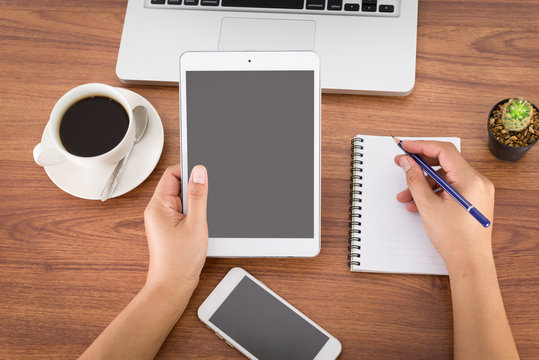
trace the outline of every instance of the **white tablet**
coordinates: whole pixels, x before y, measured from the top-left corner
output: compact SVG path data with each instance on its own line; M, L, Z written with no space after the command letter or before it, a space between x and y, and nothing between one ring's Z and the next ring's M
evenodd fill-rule
M180 127L182 178L188 180L192 167L201 163L208 169L208 218L209 238L208 257L315 257L320 252L320 99L319 56L313 52L189 52L182 55L180 61ZM187 181L182 181L183 209L187 212Z

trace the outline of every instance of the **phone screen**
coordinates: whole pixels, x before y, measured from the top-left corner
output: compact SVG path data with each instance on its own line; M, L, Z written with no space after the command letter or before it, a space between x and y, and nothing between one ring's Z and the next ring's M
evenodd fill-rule
M272 359L307 359L312 360L324 346L329 338L324 334L248 277L244 276L243 278L211 317L209 321L220 329L253 355L261 360Z

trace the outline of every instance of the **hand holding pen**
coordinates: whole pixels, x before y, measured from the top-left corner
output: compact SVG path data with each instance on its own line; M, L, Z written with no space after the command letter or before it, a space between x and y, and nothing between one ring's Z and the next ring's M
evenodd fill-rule
M515 359L519 358L506 315L498 284L491 242L492 226L486 228L467 211L446 190L435 192L438 184L429 176L425 176L422 169L413 158L415 153L429 166L442 166L435 177L440 176L459 194L468 201L462 205L473 204L488 219L493 219L494 199L494 186L489 180L473 169L451 143L432 141L403 141L400 146L408 154L395 156L395 162L405 170L408 188L397 195L399 201L407 204L407 210L420 213L428 236L446 264L449 274L452 298L454 331L454 351L455 357Z
M396 144L408 155L416 161L416 162L429 177L444 190L467 211L481 224L486 228L490 226L491 222L463 196L455 189L426 162L419 156L417 154L411 153L405 150L402 145L402 140L394 137L393 138Z
M445 261L447 266L458 266L464 261L473 263L475 257L481 257L491 253L491 228L485 228L472 216L446 190L435 192L439 185L429 176L425 176L422 169L418 163L408 155L397 155L395 159L396 164L403 168L406 173L408 188L397 195L397 200L406 204L408 211L420 213L422 217L427 233L434 245ZM459 194L483 214L487 218L492 219L494 203L494 186L489 180L480 174L469 165L455 147L450 143L431 141L403 141L401 145L408 153L420 155L426 164L433 166L441 166L437 173Z

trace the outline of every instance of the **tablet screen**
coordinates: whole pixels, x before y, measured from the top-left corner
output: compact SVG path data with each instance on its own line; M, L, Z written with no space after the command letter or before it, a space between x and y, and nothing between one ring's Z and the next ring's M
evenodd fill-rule
M196 164L204 164L208 171L208 218L209 236L215 238L312 238L314 230L314 136L315 132L314 109L314 71L186 71L186 84L187 155L189 173Z

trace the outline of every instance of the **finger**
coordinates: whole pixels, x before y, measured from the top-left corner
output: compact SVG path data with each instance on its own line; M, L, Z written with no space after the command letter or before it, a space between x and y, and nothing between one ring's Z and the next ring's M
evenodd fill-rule
M397 194L397 200L400 202L405 203L413 201L413 198L411 193L409 189L407 188ZM438 185L430 176L426 175L425 176L425 177L429 185L433 190L439 187L439 183ZM436 171L441 177L445 177L446 173L443 169L440 169Z
M413 199L411 192L408 188L402 191L397 194L397 200L402 203L408 203L414 200Z
M419 211L415 202L412 202L406 205L406 209L410 212L414 213L418 213Z
M180 177L181 169L180 164L176 164L166 169L157 186L155 190L154 195L158 197L169 196L178 196L180 191Z
M433 204L441 200L436 196L424 175L422 170L416 162L408 156L400 157L400 165L406 173L406 180L413 199L415 202L419 210L423 209L432 208Z
M413 197L409 189L407 189L397 194L397 200L402 203L410 203L414 201ZM435 187L433 192L438 196L444 198L448 196L450 196L443 189L439 187Z
M423 140L415 141L406 140L401 144L405 150L415 154L422 155L422 158L438 159L441 167L448 172L452 172L455 171L460 172L464 169L471 169L471 166L467 163L454 145L448 142L432 141L427 141Z
M187 220L199 224L206 224L207 215L207 198L208 190L207 171L205 167L201 165L197 165L192 169L187 191Z
M157 186L152 197L152 201L162 204L167 207L174 209L180 213L183 211L181 199L179 197L181 182L180 178L181 174L181 168L179 163L166 169Z
M423 155L421 155L421 157L425 162L431 166L439 166L439 160L435 158L431 158ZM394 161L396 165L400 166L399 160L400 162L400 157L407 155L405 154L395 155Z

